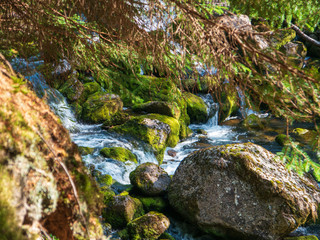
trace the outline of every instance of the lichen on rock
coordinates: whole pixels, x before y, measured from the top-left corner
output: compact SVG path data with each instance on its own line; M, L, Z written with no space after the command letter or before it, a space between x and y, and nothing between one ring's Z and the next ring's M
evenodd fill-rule
M280 239L308 220L317 217L317 210L320 199L320 192L316 183L308 178L300 176L294 172L290 172L286 168L274 154L257 145L250 143L212 147L194 152L182 161L174 175L168 191L169 201L172 207L192 223L196 223L205 232L226 237L236 237L246 239Z

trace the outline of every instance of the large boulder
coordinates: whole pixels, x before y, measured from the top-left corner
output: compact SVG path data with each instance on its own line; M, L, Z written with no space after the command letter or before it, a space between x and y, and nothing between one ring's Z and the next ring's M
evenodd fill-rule
M302 177L293 172L288 171L285 166L272 153L257 145L250 143L212 147L194 152L182 161L173 178L168 191L169 201L173 208L191 222L196 224L206 232L231 238L244 239L279 239L294 230L309 219L315 217L320 199L320 192L316 183L306 177Z
M137 167L134 171L130 173L130 180L131 184L137 188L141 192L145 195L150 196L156 196L165 193L170 183L171 179L169 175L162 168L157 165L153 163L144 163Z

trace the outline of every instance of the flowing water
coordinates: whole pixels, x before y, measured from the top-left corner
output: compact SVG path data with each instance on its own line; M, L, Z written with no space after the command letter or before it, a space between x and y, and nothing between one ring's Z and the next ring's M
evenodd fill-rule
M76 118L71 108L59 91L51 88L47 85L43 77L36 69L43 61L38 61L35 57L27 60L16 58L11 62L15 70L23 74L32 84L36 92L39 97L45 97L52 110L59 116L63 124L70 132L72 140L79 146L94 148L94 153L82 157L87 166L93 166L103 174L108 174L112 176L114 180L124 185L130 183L129 178L129 173L137 167L137 165L146 162L151 162L158 163L153 153L149 152L147 146L143 143L114 133L110 133L101 129L101 125L81 124ZM207 95L200 95L207 105L209 116L207 123L201 124L193 124L189 126L195 133L199 129L203 130L180 142L176 147L167 149L161 167L165 169L170 175L173 175L179 164L187 155L196 150L215 145L251 141L259 144L271 151L276 152L282 149L273 141L260 141L265 136L260 136L258 132L252 132L231 126L222 126L218 125L218 104L214 103L211 96ZM172 223L170 227L169 232L178 240L202 240L211 239L213 238L200 234L188 224L172 219ZM99 154L100 150L105 147L123 147L129 149L137 156L138 164L129 162L124 163L111 159L103 157ZM311 226L307 227L301 227L295 232L298 234L315 234L319 237L320 230L318 226ZM283 130L282 126L279 127Z

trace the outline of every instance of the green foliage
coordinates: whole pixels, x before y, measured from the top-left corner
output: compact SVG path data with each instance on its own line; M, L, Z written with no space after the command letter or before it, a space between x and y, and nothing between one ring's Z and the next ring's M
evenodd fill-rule
M320 21L319 10L320 6L318 1L313 1L281 0L277 1L267 0L258 1L254 0L230 0L231 10L239 13L246 14L253 18L263 18L268 19L273 27L281 27L284 20L285 20L290 24L293 20L298 25L307 27L309 30L313 31Z
M312 161L308 154L304 151L294 142L288 142L285 146L282 151L277 154L282 160L286 165L289 170L292 170L296 172L300 175L302 175L307 172L311 172L318 182L319 180L320 182L320 164L316 163L317 162Z

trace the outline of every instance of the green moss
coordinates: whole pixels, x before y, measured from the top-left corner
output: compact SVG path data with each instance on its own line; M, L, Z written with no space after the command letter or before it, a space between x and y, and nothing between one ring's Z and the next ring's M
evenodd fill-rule
M272 46L278 49L295 38L296 36L296 32L292 29L279 29L273 32L271 39L272 45Z
M27 238L23 236L22 229L17 225L15 221L16 217L15 214L15 210L10 204L13 193L12 192L15 188L12 179L5 170L0 167L0 187L1 185L0 192L0 239L9 240L26 240Z
M109 129L108 128L110 127L123 124L131 119L131 117L128 113L121 111L119 111L111 118L107 120L103 123L103 128Z
M144 213L143 207L141 202L138 199L130 197L129 195L125 195L125 196L118 195L110 199L106 202L107 206L107 207L103 212L103 216L106 222L110 223L111 224L113 228L117 228L117 229L125 227L130 221L143 215Z
M96 93L98 94L91 95L85 103L83 104L82 115L83 120L93 123L100 123L104 121L108 120L120 110L122 110L123 105L121 99L115 95Z
M187 105L187 112L190 118L191 123L197 123L206 122L206 121L208 118L207 107L204 101L199 97L191 93L187 92L186 92L182 94L184 95L183 96L186 101Z
M168 206L168 202L162 197L151 197L135 196L142 202L145 212L155 211L158 212L164 212Z
M249 114L251 115L247 116L243 122L243 124L246 128L251 129L258 129L260 130L265 128L265 126L263 122L259 117L254 114Z
M317 237L313 235L310 235L308 236L291 237L288 237L283 240L318 240L318 239Z
M78 148L81 155L88 155L93 153L94 149L94 148L80 146L79 148Z
M109 148L105 148L101 149L100 153L105 157L107 158L111 158L122 162L131 161L137 163L137 159L135 155L129 150L121 147L113 147Z
M284 134L280 134L276 136L275 140L280 146L284 146L288 144L290 141L291 140L287 137L288 136Z
M175 240L175 238L168 233L166 232L162 234L161 235L158 239L161 240Z
M133 106L133 111L137 112L156 113L169 116L174 118L179 119L181 115L181 112L177 104L178 103L173 102L157 101L148 101L148 102L141 104L137 104Z
M228 91L223 92L221 95L221 101L222 105L220 107L219 118L219 122L223 122L223 121L234 113L239 109L238 100L238 92L232 89L227 87Z
M122 134L126 134L132 136L145 142L150 145L158 160L161 164L164 155L165 149L168 146L174 147L179 141L180 125L178 121L174 118L168 116L156 114L148 114L150 115L145 115L134 117L123 125L113 127L111 130Z
M103 175L99 176L97 180L100 185L105 186L110 186L114 183L113 182L112 176L111 176L107 174L105 175Z
M70 75L68 79L64 83L62 86L60 86L58 90L67 98L69 102L73 102L79 99L81 96L83 92L84 88L83 84L73 75Z

